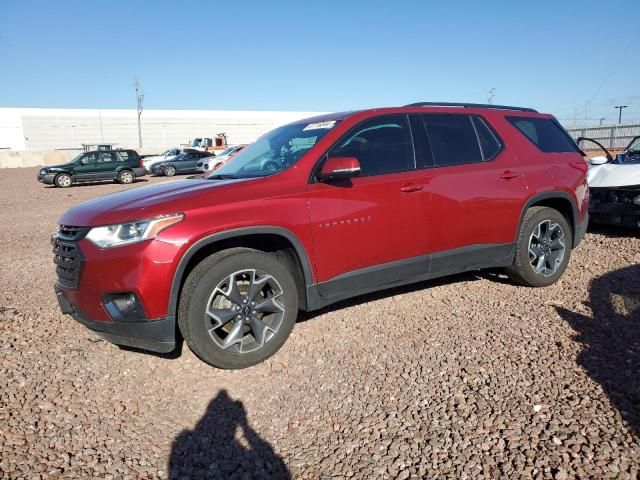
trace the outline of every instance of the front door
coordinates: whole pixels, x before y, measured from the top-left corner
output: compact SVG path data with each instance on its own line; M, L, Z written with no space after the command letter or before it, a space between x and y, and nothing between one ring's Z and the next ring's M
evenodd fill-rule
M428 205L425 170L417 170L410 128L407 115L389 115L366 120L351 130L329 150L326 156L356 157L360 163L361 175L346 181L326 182L311 181L308 191L310 216L320 293L328 297L338 295L345 290L364 290L368 288L392 283L403 278L425 274L428 269L428 228L426 220Z
M87 153L77 161L74 167L74 177L78 180L87 181L94 180L99 178L99 172L97 166L98 152L90 152Z

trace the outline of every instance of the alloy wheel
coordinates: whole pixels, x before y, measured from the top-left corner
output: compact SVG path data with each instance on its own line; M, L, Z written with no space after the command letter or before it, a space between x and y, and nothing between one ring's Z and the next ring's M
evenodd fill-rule
M550 220L544 220L535 227L530 237L528 250L530 263L535 273L547 277L555 274L564 259L566 249L564 231L560 225Z
M216 345L227 351L237 353L247 353L259 349L275 335L282 323L285 313L285 308L279 299L283 293L281 286L275 278L267 273L254 269L247 269L232 273L220 282L213 291L207 304L206 314L207 328L210 336Z

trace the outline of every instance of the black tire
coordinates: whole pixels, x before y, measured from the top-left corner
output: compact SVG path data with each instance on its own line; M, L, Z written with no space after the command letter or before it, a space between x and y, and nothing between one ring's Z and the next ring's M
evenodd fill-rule
M512 280L519 284L531 287L545 287L554 283L562 276L568 265L570 259L573 239L572 230L565 216L560 212L554 209L546 207L532 207L526 211L521 224L516 245L516 253L513 264L507 268L507 273ZM532 263L537 261L534 253L530 253L529 249L534 231L539 225L547 223L551 225L557 225L564 235L564 248L562 259L558 259L558 263L548 269L544 268L545 272L537 273ZM555 228L556 238L559 232ZM543 259L542 264L548 264ZM548 248L544 246L540 248Z
M73 178L70 174L64 173L60 173L55 177L54 182L57 187L62 188L66 188L70 187L73 183Z
M174 176L176 172L176 170L174 166L170 165L166 166L162 169L162 171L163 175L169 177Z
M298 293L296 283L291 272L275 255L248 248L233 248L212 254L196 266L189 275L182 289L178 313L178 323L180 331L186 342L194 353L205 362L216 367L226 369L242 369L264 361L281 348L294 327L298 312ZM275 297L281 309L271 317L264 316L263 319L277 318L279 323L276 329L269 332L270 337L253 350L243 352L232 349L242 349L245 343L258 345L256 336L253 332L253 328L239 319L242 315L228 320L224 327L211 328L214 322L207 313L211 300L216 298L215 289L228 280L235 273L254 269L266 273L280 288L281 294ZM220 344L220 339L215 332L224 332L225 327L229 332L240 324L246 332L241 344L225 349ZM230 302L233 306L223 311L230 311L234 308L244 308L240 302L236 304ZM246 290L242 299L250 298ZM267 298L260 297L261 302Z
M123 170L118 173L117 178L118 183L125 184L129 184L134 182L136 178L134 173L130 170Z

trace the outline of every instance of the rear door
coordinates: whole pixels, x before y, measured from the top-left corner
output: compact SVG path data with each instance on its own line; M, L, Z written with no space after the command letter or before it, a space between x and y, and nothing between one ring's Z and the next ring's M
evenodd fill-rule
M97 179L114 179L116 176L116 169L119 164L117 162L117 157L115 151L98 151L97 172Z
M497 261L510 254L522 206L527 196L527 186L523 172L519 169L517 157L507 148L486 119L480 116L464 114L423 114L422 119L434 163L433 177L430 183L432 224L431 233L432 271L454 270L462 266L469 266L483 260Z
M309 208L318 278L321 282L332 281L319 285L321 294L328 297L339 295L345 290L358 290L371 286L388 284L403 278L418 276L428 271L428 241L426 217L428 201L424 183L424 171L417 171L410 126L406 115L387 115L367 120L352 129L331 148L324 158L349 156L358 158L361 168L361 175L346 181L328 182L312 181L308 190Z

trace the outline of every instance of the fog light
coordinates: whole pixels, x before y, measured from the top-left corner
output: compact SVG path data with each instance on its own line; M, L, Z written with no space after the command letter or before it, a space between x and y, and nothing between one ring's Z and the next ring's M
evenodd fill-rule
M146 319L145 312L139 299L135 293L131 292L127 292L123 293L107 294L103 296L103 305L114 322L130 322L145 321Z

